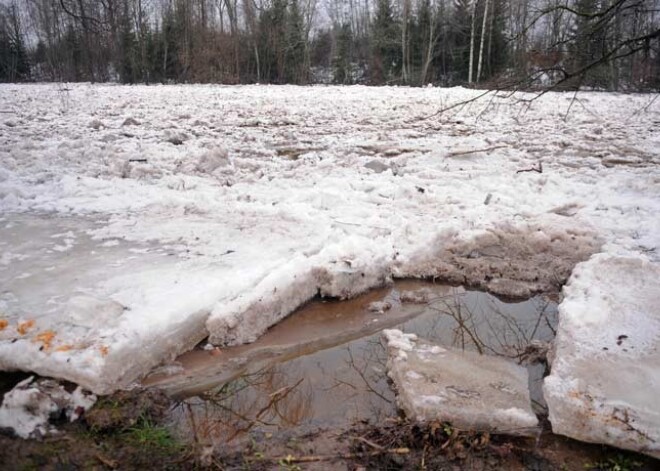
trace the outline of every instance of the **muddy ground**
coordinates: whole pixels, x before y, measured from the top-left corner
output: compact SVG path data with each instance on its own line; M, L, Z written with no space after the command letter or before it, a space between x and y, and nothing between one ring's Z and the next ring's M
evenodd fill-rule
M4 470L146 469L307 470L337 469L342 470L407 470L411 469L446 470L648 470L659 469L660 462L647 457L602 446L585 444L553 435L546 429L537 439L525 439L454 430L446 424L432 423L422 427L411 425L398 417L390 417L377 424L358 423L346 428L334 429L323 428L310 432L285 431L272 434L254 430L239 438L231 448L222 444L216 447L204 446L176 435L167 423L168 410L176 405L162 393L154 389L119 393L103 398L79 423L59 424L60 434L39 440L24 440L0 434L0 462Z

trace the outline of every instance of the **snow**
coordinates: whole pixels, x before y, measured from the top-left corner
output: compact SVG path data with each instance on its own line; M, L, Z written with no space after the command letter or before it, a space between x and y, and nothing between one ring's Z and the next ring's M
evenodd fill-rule
M48 424L50 419L58 419L64 415L71 422L76 420L96 402L96 396L83 392L80 387L69 393L59 384L52 380L34 380L33 376L20 382L10 391L5 394L0 409L0 428L12 430L16 435L22 438L32 438L41 437L57 430Z
M659 107L645 96L584 92L566 117L572 94L550 93L527 105L516 100L530 95L482 100L427 119L441 108L482 93L460 88L236 86L129 86L79 84L67 85L0 85L0 327L0 369L19 369L71 380L99 394L125 387L210 335L210 342L221 345L249 342L314 295L350 297L400 276L436 276L521 296L556 285L577 264L598 251L658 264L660 171ZM541 164L544 172L518 172Z

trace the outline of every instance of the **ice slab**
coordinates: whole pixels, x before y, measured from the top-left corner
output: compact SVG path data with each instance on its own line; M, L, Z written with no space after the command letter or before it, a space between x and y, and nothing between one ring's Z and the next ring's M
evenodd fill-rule
M587 442L603 443L644 453L660 458L660 352L660 266L638 257L619 257L601 254L577 266L564 290L564 300L559 307L560 315L551 374L544 381L544 393L549 409L549 418L554 432Z
M433 345L419 339L413 334L405 334L397 329L383 331L388 344L388 373L396 386L398 404L411 420L423 422L432 421L449 422L455 427L465 430L479 430L518 435L533 435L537 433L538 420L532 410L528 384L528 373L526 369L502 358Z
M40 214L13 214L4 216L0 229L0 246L5 254L18 253L10 262L0 267L0 369L33 371L41 375L67 379L98 393L105 393L126 386L166 358L191 348L205 337L204 297L192 298L182 295L193 291L198 280L189 263L177 256L175 249L162 244L137 244L114 238L97 240L89 234L105 222L91 218Z
M70 380L98 394L103 394L127 387L159 364L170 361L210 335L210 340L222 345L252 342L269 327L320 292L344 299L386 282L387 272L378 256L383 250L372 240L353 240L346 238L340 246L330 243L320 251L314 250L315 238L308 238L300 245L310 251L291 258L289 244L274 242L267 255L262 253L255 237L233 238L230 250L218 248L228 244L220 239L214 248L219 253L202 256L192 253L186 244L157 241L131 242L105 233L108 222L95 216L66 216L51 213L5 215L0 222L0 248L4 251L0 268L0 369L33 371L41 375ZM223 232L221 222L211 230L220 237ZM253 232L269 234L257 224Z

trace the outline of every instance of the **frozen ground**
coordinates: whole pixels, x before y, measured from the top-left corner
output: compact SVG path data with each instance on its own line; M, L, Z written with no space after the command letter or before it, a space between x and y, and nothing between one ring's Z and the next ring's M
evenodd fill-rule
M577 264L597 251L638 261L650 270L660 262L660 101L637 95L582 93L567 115L573 95L550 93L527 105L519 101L524 95L483 100L422 120L442 108L480 93L463 89L420 89L349 87L198 86L1 85L0 100L0 367L66 378L101 394L128 385L157 365L192 347L208 334L217 345L249 342L315 293L347 298L396 276L433 276L480 286L502 294L521 295L558 286ZM640 274L627 283L624 270L600 273L614 289L613 299L633 292ZM657 345L660 327L652 322L645 333L651 343ZM611 315L602 335L621 335ZM574 313L593 302L589 294L573 303ZM660 298L656 284L647 296ZM603 302L600 308L613 310L616 304Z

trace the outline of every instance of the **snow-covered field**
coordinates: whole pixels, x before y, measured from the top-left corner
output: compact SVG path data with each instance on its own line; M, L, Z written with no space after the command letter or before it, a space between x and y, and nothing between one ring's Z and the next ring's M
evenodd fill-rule
M596 252L634 259L653 269L660 261L660 102L649 96L581 92L567 114L573 94L549 93L526 105L519 100L534 96L488 97L431 117L438 110L482 93L465 89L259 86L126 86L82 85L0 85L0 367L66 378L102 394L126 385L208 336L216 344L234 344L251 340L317 293L347 298L393 277L432 276L475 284L503 294L523 295L557 285L580 262ZM654 324L633 325L650 343L657 342L660 328ZM617 278L617 290L624 295L637 281ZM591 301L583 292L580 310Z

